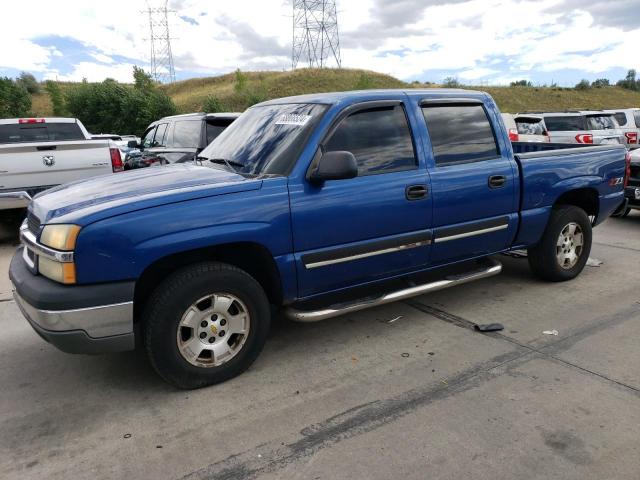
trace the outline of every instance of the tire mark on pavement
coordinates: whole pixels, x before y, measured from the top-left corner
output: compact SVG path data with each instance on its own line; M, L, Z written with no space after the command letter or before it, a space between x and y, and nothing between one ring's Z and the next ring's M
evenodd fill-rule
M230 456L220 461L182 477L182 480L202 480L206 479L225 480L252 479L260 475L274 472L339 442L369 432L425 406L479 386L484 378L494 378L489 372L508 363L530 354L530 350L518 348L510 352L495 357L468 369L449 379L446 385L438 384L412 389L397 396L360 405L340 413L321 422L304 428L300 432L301 438L293 442L275 447L268 445L252 449L243 453Z

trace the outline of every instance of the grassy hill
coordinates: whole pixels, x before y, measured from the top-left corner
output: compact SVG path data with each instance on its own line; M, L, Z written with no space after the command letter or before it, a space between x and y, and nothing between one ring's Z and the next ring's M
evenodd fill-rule
M438 86L415 83L408 84L388 75L362 70L337 69L315 70L310 68L291 71L277 72L252 72L232 73L216 77L198 78L178 82L160 87L172 98L181 113L201 111L206 102L217 104L219 108L230 111L241 111L251 104L268 99L306 93L378 88L439 88ZM581 90L566 88L522 87L465 87L490 92L503 112L514 112L532 110L594 109L632 107L640 107L640 93L616 87L596 88ZM51 105L46 92L33 96L32 109L36 115L51 115ZM60 83L61 89L69 88L70 84Z

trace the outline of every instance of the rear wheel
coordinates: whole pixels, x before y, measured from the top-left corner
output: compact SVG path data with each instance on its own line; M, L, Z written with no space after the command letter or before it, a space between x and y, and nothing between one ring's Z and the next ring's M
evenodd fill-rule
M144 311L145 345L150 361L158 373L168 382L180 388L197 388L221 382L240 374L250 366L263 348L269 330L270 318L269 303L261 286L247 273L233 266L221 263L208 262L187 267L170 276L153 293Z
M542 239L536 246L529 249L528 256L529 264L533 272L541 278L550 281L562 281L571 280L581 273L589 257L592 243L592 227L588 217L584 210L574 206L560 206L553 209Z

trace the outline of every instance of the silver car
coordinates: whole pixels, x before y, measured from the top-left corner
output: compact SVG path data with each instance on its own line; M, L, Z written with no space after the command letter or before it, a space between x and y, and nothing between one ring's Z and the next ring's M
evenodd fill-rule
M600 111L576 111L572 112L541 113L552 143L571 143L600 145L605 144L625 144L625 138L616 121L613 114Z

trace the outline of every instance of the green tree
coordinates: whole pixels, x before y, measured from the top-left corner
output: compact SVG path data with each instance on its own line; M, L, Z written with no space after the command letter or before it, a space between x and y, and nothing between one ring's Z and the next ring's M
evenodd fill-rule
M66 116L67 114L64 97L60 89L59 85L55 82L51 80L47 80L45 83L45 89L49 95L52 106L53 114L56 116Z
M17 83L22 86L27 90L29 94L35 94L40 92L40 85L36 79L35 76L30 73L22 71L16 82Z
M522 80L514 81L510 83L510 86L513 87L531 87L534 85L528 80L524 79Z
M575 85L575 89L580 90L586 90L590 88L591 86L590 82L586 79L584 79L579 82L579 83Z
M446 77L443 82L443 86L447 88L457 88L461 86L461 84L457 78L453 77Z
M0 118L6 118L27 116L31 108L31 98L25 87L6 77L0 77Z
M610 82L609 79L603 78L599 78L601 79L597 79L591 83L591 86L595 88L601 88L610 86Z
M91 132L99 133L141 134L150 123L162 117L176 113L175 106L167 94L159 90L156 85L142 69L134 68L134 87L121 84L112 79L108 79L100 83L92 84L85 81L69 90L66 95L66 105L70 113L80 119Z
M637 80L636 75L636 69L630 69L624 79L617 82L617 85L623 88L633 90L640 90L640 81Z

